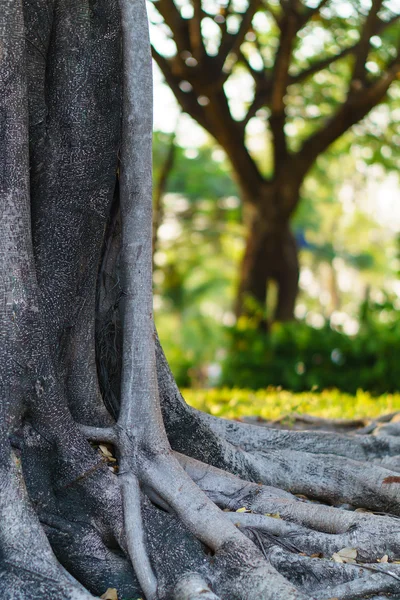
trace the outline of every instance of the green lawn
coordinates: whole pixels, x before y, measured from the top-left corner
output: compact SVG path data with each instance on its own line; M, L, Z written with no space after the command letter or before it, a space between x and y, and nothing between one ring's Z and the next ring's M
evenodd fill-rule
M354 396L334 390L314 391L298 393L293 393L283 390L270 388L257 390L235 389L187 389L182 391L186 401L194 407L218 416L229 418L236 418L246 416L259 416L265 419L277 419L293 413L301 413L330 419L343 418L349 419L360 418L370 418L400 410L400 393L382 395L374 398L367 392L360 390Z

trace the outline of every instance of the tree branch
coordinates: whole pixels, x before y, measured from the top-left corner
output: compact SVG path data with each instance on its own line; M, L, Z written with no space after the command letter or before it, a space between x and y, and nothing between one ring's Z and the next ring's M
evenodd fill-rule
M253 78L255 83L255 89L253 101L251 103L243 120L241 122L244 129L248 123L256 114L260 108L270 103L272 87L272 77L266 73L266 69L259 71L251 67L249 62L242 52L239 56L241 62L244 64Z
M288 14L282 23L280 39L272 75L272 84L270 108L271 108L271 115L269 120L273 141L274 163L275 172L277 171L287 155L287 148L286 137L284 131L284 127L286 119L284 98L286 94L289 81L289 69L295 37L298 30L298 17L294 14Z
M244 128L248 123L256 114L259 109L269 104L271 89L268 81L267 80L261 84L256 89L255 95L253 101L250 106L245 117L241 122Z
M196 95L194 91L185 92L181 90L179 83L180 84L183 78L175 75L170 63L171 61L162 56L153 46L152 49L152 56L162 72L167 83L184 111L191 116L203 127L213 135L212 128L206 117L203 107L199 105Z
M365 82L366 76L366 67L365 67L370 47L370 39L375 32L376 26L378 22L378 13L383 4L383 0L372 0L372 4L369 12L366 18L361 34L360 40L357 45L357 49L355 62L352 77L352 82L358 81Z
M246 66L256 82L256 91L254 99L243 122L245 126L261 107L268 105L271 99L271 79L267 76L265 72L258 71L252 68L245 57L241 54L240 59ZM298 84L334 63L351 54L357 49L359 42L344 49L336 55L326 57L314 63L307 68L298 73L297 75L289 76L288 85ZM395 23L400 19L400 13L387 21L380 21L373 35L380 35L389 27Z
M358 43L343 49L342 51L335 55L327 57L315 62L307 68L303 70L296 75L289 77L289 81L288 85L291 85L301 83L309 77L328 67L332 64L354 52L356 50Z
M226 31L226 33L222 38L218 55L221 69L222 69L228 55L233 52L237 54L251 25L254 16L260 5L260 0L250 0L248 9L243 14L239 29L236 34L231 34Z
M338 54L328 57L326 57L314 63L296 75L289 77L289 85L300 83L309 77L328 67L335 62L351 54L356 52L359 46L360 42L341 50ZM400 14L394 15L394 17L387 21L380 20L372 35L380 35L389 27L400 19Z
M389 64L385 74L365 88L355 91L348 95L347 100L327 122L324 127L313 134L303 143L302 147L294 157L303 175L304 176L319 154L323 152L337 139L355 124L361 120L377 105L383 100L391 84L400 74L400 52L398 56Z
M228 101L223 88L212 94L208 108L208 119L212 127L214 137L224 149L228 156L238 177L238 182L247 200L251 203L257 203L260 190L260 185L264 180L253 158L247 149L244 138L244 129L242 124L234 120L230 112Z
M266 80L265 65L263 70L258 70L253 68L244 53L240 49L238 53L238 61L244 64L249 72L252 76L256 84L262 84ZM261 53L260 56L262 58Z
M165 22L172 31L173 37L179 52L183 52L185 50L191 50L191 44L187 22L187 20L183 19L173 0L159 0L153 4Z
M246 192L250 202L256 202L262 177L255 162L249 153L244 142L244 127L232 118L226 96L223 89L214 90L210 96L210 103L206 106L199 105L195 91L183 92L179 85L183 77L175 75L171 65L171 61L159 54L153 46L153 57L163 74L167 83L184 111L199 123L207 132L211 134L226 151L236 171L242 189L247 187Z
M192 54L196 59L199 63L205 55L205 48L201 31L201 23L203 14L201 4L201 0L192 0L194 11L194 15L189 21L189 34L191 50Z

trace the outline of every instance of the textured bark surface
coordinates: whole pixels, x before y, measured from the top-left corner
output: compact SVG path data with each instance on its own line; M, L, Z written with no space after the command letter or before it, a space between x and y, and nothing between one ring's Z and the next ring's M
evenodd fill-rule
M190 409L179 394L153 327L151 288L151 68L144 2L127 0L0 0L0 590L10 600L85 600L115 587L119 599L176 600L290 600L400 597L400 539L399 442L397 423L369 424L364 435L304 431L290 432L219 420ZM348 547L352 564L332 560Z

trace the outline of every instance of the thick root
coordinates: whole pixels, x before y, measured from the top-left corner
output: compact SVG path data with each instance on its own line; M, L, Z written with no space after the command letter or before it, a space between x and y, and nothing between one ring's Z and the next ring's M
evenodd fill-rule
M180 579L174 590L174 600L219 600L219 598L212 592L204 579L197 573L190 573Z
M240 527L248 530L253 529L274 537L277 544L283 547L287 546L309 555L320 554L328 558L345 547L355 548L361 560L373 562L385 555L391 560L396 560L400 555L400 521L394 518L375 515L371 513L351 511L303 501L278 489L249 483L222 471L188 458L180 456L180 460L186 470L203 490L222 508L231 511L249 511L247 512L227 512L229 519Z
M77 476L76 451L69 455L66 441L47 467L48 473L54 473L54 463L59 465L60 479L54 480L51 488L45 474L49 451L48 442L30 430L24 436L23 458L27 480L42 481L42 488L29 486L32 499L59 560L92 593L99 594L114 586L126 598L143 596L132 570L129 547L124 524L140 519L146 555L157 580L156 600L199 600L203 597L212 600L280 600L365 598L400 593L400 575L396 565L376 562L384 556L391 562L400 556L400 521L393 517L336 508L309 501L278 488L249 481L182 455L143 455L137 475L152 501L139 496L140 516L136 507L133 515L127 505L123 514L123 492L120 485L124 472L120 478L103 463L97 468L99 454L84 442L80 446L82 474ZM47 596L53 600L69 600L91 597L67 580L52 554L63 589L48 588ZM332 556L344 548L354 548L358 565L334 563ZM118 446L118 428L105 431L105 438ZM19 584L9 569L2 580L15 587ZM25 591L15 599L37 600L31 592ZM92 437L100 436L102 430L92 429ZM35 476L37 464L43 469L40 477ZM253 456L238 449L239 454Z
M399 478L396 471L392 471L367 460L357 460L329 453L332 442L328 437L326 453L313 453L302 450L268 449L248 452L240 447L240 439L236 440L231 432L228 441L221 437L214 451L205 445L190 445L185 442L172 445L179 451L233 473L244 479L258 482L334 505L342 504L400 515L400 495ZM274 432L283 436L281 441L282 445L285 438L290 437L290 432ZM253 435L252 426L249 426L248 438ZM386 449L390 445L386 440L382 440ZM358 438L354 438L356 447L359 442ZM270 430L261 430L266 434L270 434ZM388 448L387 452L394 452L394 448ZM212 430L214 440L217 434ZM382 454L380 461L385 464ZM350 445L351 438L345 442ZM207 427L203 421L202 428Z
M330 562L316 558L289 555L286 551L279 548L272 548L269 553L270 562L288 579L299 585L319 600L331 600L335 598L342 600L354 600L358 598L369 598L374 594L390 595L399 593L400 575L399 565L382 564L378 565L364 564L360 565L350 564L341 564L331 561Z
M12 600L21 600L27 598L31 600L38 600L44 598L64 600L88 600L93 597L76 581L64 571L54 555L44 532L29 502L23 482L17 459L5 453L4 459L0 463L0 479L1 483L0 496L0 586L5 598Z
M315 454L331 454L362 461L377 459L388 456L398 456L400 452L400 440L393 437L383 436L379 438L369 435L359 435L314 431L293 431L265 428L255 425L221 419L200 413L201 417L206 420L211 430L228 441L248 451L289 450L308 452Z
M121 477L111 473L105 464L98 463L95 452L83 443L80 448L82 472L77 475L74 455L69 462L67 448L63 444L61 456L53 451L52 460L47 465L45 457L49 455L48 441L29 429L26 434L23 454L26 464L25 473L30 484L31 496L58 558L68 571L94 593L99 594L109 587L116 587L126 598L144 593L139 590L128 556L137 570L129 545L138 542L137 531L142 527L144 552L157 580L157 589L153 596L160 600L168 600L182 577L196 569L205 580L211 592L222 598L265 600L280 598L297 600L306 599L302 592L284 578L266 561L258 548L201 490L186 474L173 455L161 457L146 458L140 467L140 479L152 493L156 501L159 497L164 504L161 510L139 496L139 510L136 501L133 508L130 488L120 491L120 483L127 476L123 473ZM54 462L58 464L61 480L56 480L50 488L48 474L54 473ZM192 531L203 544L196 540L188 531ZM51 600L58 600L58 595L54 593ZM38 488L33 482L42 482ZM166 508L174 514L164 512Z
M153 456L135 462L132 467L141 482L165 503L191 533L213 552L213 567L209 563L207 575L218 595L238 600L245 597L249 600L262 598L266 600L276 598L280 595L288 600L302 599L302 593L280 576L264 559L262 554L253 543L246 538L235 525L231 523L227 517L202 491L187 475L172 453L161 453L157 455L153 453ZM138 516L127 511L126 504L124 517L125 523ZM126 462L125 456L126 448L123 444L120 451L122 465ZM137 575L138 573L137 563L133 562Z

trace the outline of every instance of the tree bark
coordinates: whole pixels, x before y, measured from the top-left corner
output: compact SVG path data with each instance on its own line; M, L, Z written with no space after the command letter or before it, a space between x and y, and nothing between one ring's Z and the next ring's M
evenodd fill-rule
M275 185L272 189L268 189L260 197L255 208L251 207L249 229L246 245L241 267L236 306L236 316L251 313L251 298L264 310L267 300L269 283L274 280L278 289L276 305L271 320L285 321L293 319L296 299L298 291L299 269L298 253L296 241L290 227L288 212L284 213L280 206L295 206L298 201L298 192L293 192L283 203L280 199L286 195L282 185Z

